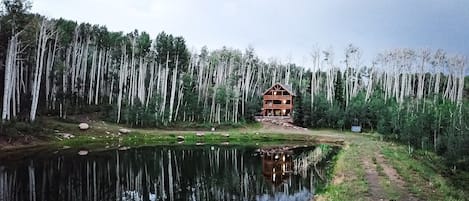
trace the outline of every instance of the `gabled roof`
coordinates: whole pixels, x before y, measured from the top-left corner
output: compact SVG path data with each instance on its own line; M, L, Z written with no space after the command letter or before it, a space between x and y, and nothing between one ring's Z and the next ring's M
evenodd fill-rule
M296 95L293 91L291 86L286 84L277 83L273 85L262 94L265 95L266 93L272 89L277 85L281 86L284 89L289 92L292 96L296 96Z

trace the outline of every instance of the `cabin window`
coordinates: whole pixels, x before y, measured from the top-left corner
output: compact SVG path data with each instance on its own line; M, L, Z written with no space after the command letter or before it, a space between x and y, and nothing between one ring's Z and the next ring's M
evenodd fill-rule
M273 103L276 104L282 104L282 101L280 100L274 100Z

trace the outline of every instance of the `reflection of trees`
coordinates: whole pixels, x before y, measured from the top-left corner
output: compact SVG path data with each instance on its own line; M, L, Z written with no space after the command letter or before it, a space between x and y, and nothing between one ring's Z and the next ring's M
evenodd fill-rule
M314 150L307 152L303 153L298 157L294 160L294 172L300 174L303 178L307 178L307 173L311 166L314 171L315 171L317 176L319 176L321 180L325 181L325 172L324 168L320 167L318 167L318 164L322 162L329 156L332 151L332 147L328 145L322 144L315 147Z
M310 192L314 187L316 181L309 178L315 173L309 170L305 177L285 176L285 181L274 187L265 180L262 175L262 168L258 157L254 156L254 148L236 148L222 147L211 149L207 147L160 147L158 148L148 148L132 149L124 152L120 151L113 151L98 153L91 153L85 157L73 155L55 155L48 158L38 159L22 163L10 164L0 168L0 200L23 201L31 200L44 201L66 200L75 201L116 200L153 200L158 201L167 200L171 201L186 200L261 200L262 195L269 197L282 195L289 196L300 196L302 192ZM292 168L292 158L286 157L285 161L290 161L279 167L286 175L290 175Z

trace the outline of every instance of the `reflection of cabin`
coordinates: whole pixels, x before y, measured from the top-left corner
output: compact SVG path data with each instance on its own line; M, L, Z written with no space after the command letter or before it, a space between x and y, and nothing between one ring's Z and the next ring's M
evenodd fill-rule
M278 83L277 83L264 92L263 97L263 105L262 112L263 116L290 116L293 110L293 98L295 95L292 90L290 86Z
M271 150L267 151L263 150L261 151L262 163L262 172L264 176L267 180L271 182L275 185L279 185L288 178L289 178L292 172L293 167L292 158L292 151L286 150L287 151L281 150Z

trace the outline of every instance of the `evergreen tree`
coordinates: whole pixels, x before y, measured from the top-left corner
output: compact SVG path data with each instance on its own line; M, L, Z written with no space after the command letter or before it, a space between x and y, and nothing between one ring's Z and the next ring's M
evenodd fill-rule
M294 124L295 124L302 127L306 126L304 120L304 107L302 95L302 94L298 87L296 90L296 95L297 95L294 99L293 120Z

